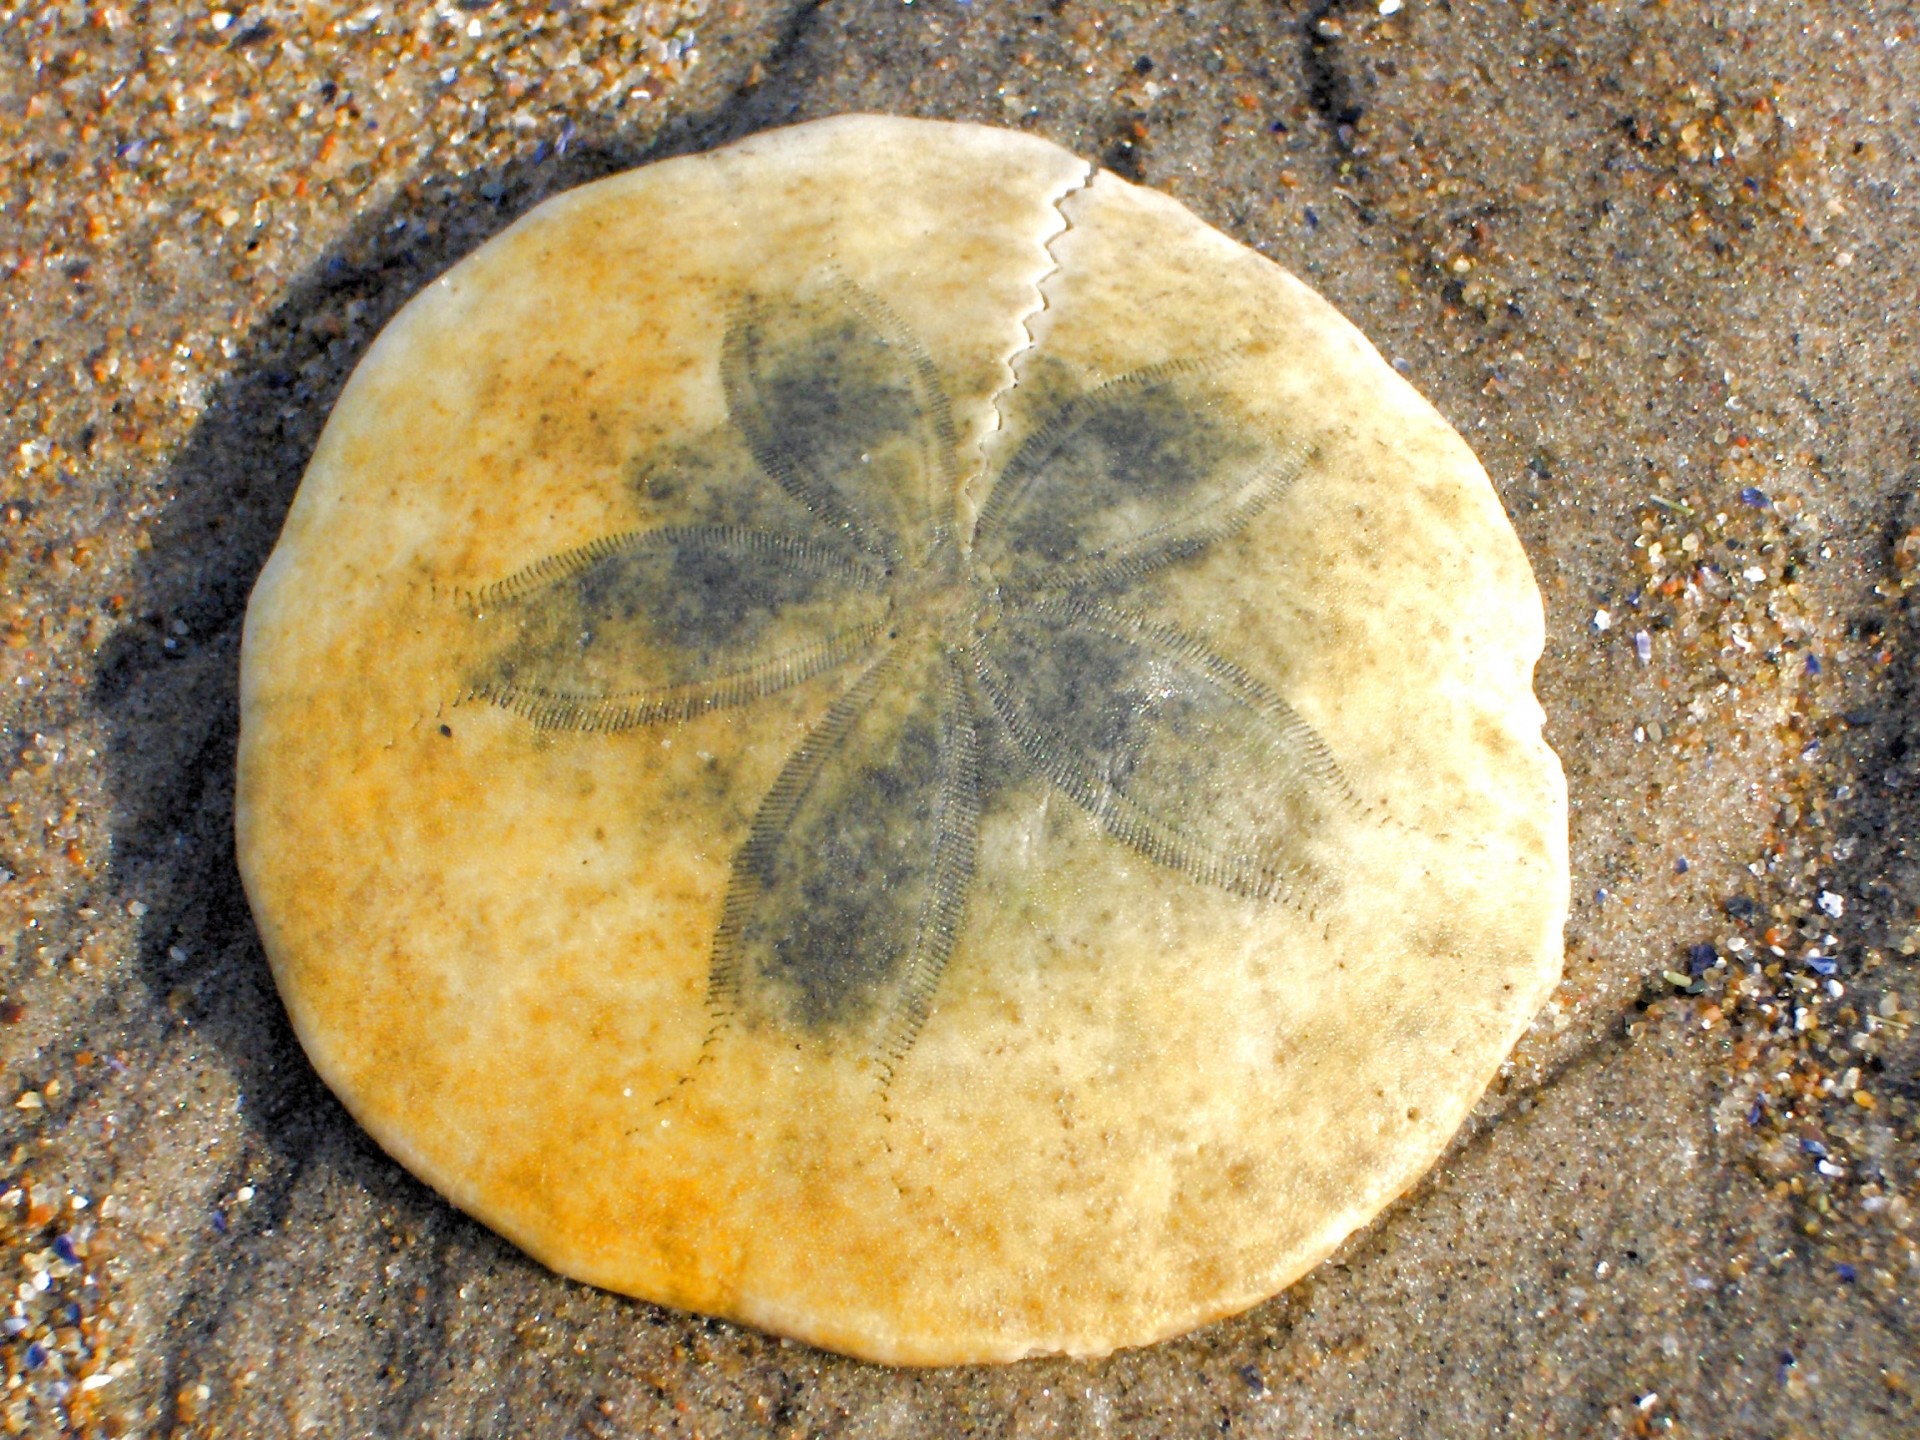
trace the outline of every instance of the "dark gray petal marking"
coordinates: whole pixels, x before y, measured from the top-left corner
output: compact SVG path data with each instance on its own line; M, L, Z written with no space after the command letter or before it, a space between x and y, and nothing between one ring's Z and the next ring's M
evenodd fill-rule
M876 298L839 279L784 300L744 303L724 338L720 368L730 418L758 471L713 480L746 459L726 440L649 474L649 503L687 522L616 536L544 560L473 597L474 621L496 637L470 692L549 728L608 730L666 722L749 701L866 657L829 712L786 762L735 856L711 958L708 1000L716 1018L863 1050L890 1076L926 1019L964 917L974 871L983 783L977 726L997 722L1027 761L1122 843L1191 879L1252 899L1310 903L1330 881L1310 856L1330 820L1355 804L1325 745L1279 697L1195 638L1123 611L1112 602L1138 580L1237 533L1285 492L1307 460L1305 449L1264 435L1207 379L1208 365L1179 361L1124 376L1070 400L1024 442L991 488L967 552L953 529L961 459L944 389L925 351Z
M1304 446L1276 444L1227 411L1221 397L1204 383L1204 366L1172 363L1121 377L1073 399L1023 443L991 490L976 529L976 557L1003 583L1017 590L1115 588L1236 533L1283 493L1306 462Z
M607 730L686 716L764 696L808 678L868 648L885 629L887 607L880 570L830 548L773 534L715 527L680 527L613 537L542 561L475 598L479 623L505 632L490 669L474 679L473 694L510 708L548 729Z
M1187 635L1109 609L1072 600L1032 605L1007 616L975 646L976 673L996 712L1032 764L1088 811L1105 830L1144 855L1199 880L1247 896L1307 900L1320 883L1303 841L1322 832L1335 811L1351 803L1335 763L1316 735L1279 697Z
M711 998L719 1013L817 1032L859 1031L876 1048L897 1059L916 1033L953 946L973 871L979 805L976 739L957 660L928 637L898 644L851 687L791 759L763 803L735 863L711 974Z
M721 367L730 416L764 469L823 522L889 562L916 563L947 522L956 485L957 445L944 390L923 348L878 301L844 280L807 301L749 301L725 337Z

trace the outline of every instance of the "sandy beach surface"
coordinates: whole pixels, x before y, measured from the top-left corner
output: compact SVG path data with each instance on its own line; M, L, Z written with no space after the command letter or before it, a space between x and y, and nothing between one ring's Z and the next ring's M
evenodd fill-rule
M111 1436L1906 1436L1920 1429L1920 799L1920 28L1907 5L1544 3L894 0L531 6L405 3L10 6L0 24L0 1013L0 1434ZM875 1367L559 1280L434 1196L364 1137L307 1066L274 992L235 869L231 833L238 649L245 604L330 405L382 323L421 285L549 194L620 169L849 110L980 121L1030 131L1165 192L1326 293L1474 444L1539 577L1549 624L1536 684L1572 790L1573 899L1563 984L1438 1167L1304 1282L1230 1322L1113 1358L932 1372Z

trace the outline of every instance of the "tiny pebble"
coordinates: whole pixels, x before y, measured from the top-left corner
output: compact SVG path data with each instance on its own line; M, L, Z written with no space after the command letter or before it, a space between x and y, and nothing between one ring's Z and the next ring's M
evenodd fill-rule
M1770 499L1766 493L1758 488L1749 486L1742 489L1740 493L1740 499L1743 504L1753 508L1766 508L1771 504Z
M1648 631L1641 630L1636 632L1633 638L1634 647L1637 658L1643 664L1650 663L1652 656L1652 640Z

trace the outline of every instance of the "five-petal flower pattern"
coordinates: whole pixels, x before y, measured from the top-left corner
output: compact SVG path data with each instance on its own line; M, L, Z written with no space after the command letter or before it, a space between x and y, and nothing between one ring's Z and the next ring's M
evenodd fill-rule
M606 731L668 724L752 701L833 671L846 675L832 706L785 763L737 852L712 954L708 996L717 1016L821 1035L862 1034L897 1062L922 1026L965 919L988 785L980 756L990 738L1074 801L1115 841L1193 880L1260 903L1306 901L1321 882L1299 842L1348 792L1325 745L1276 693L1195 636L1127 604L1131 588L1241 531L1292 484L1307 456L1236 413L1201 362L1172 362L1123 375L1055 404L995 476L971 525L960 502L966 470L940 376L924 350L879 300L843 281L808 297L747 301L729 325L720 362L730 424L783 506L617 534L542 560L481 593L476 616L505 630L471 692L544 728Z

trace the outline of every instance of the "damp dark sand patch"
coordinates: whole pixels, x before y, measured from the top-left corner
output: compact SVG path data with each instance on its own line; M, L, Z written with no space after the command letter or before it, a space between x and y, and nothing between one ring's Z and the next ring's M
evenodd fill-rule
M548 203L442 278L387 328L338 404L248 613L238 807L241 865L281 991L314 1064L381 1144L450 1198L565 1274L878 1359L929 1364L1140 1344L1256 1303L1303 1273L1428 1167L1557 978L1566 897L1565 792L1529 685L1542 627L1530 571L1482 470L1454 433L1324 301L1169 201L1011 132L854 116L606 180Z

